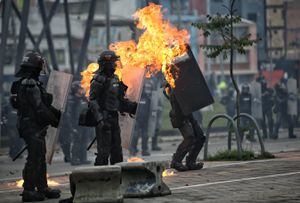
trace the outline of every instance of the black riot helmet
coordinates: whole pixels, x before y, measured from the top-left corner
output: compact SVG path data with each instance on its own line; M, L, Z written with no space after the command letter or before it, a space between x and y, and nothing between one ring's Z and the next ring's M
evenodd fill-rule
M29 51L29 52L25 54L20 65L20 69L18 71L15 75L17 77L23 77L38 76L42 70L44 65L44 60L40 54L38 52L34 51Z
M243 93L247 93L245 94L250 93L250 88L249 84L244 84L243 83L242 88L241 92Z
M116 66L116 62L119 60L119 56L116 55L115 52L111 51L107 50L109 51L103 51L100 55L98 59L98 63L100 67L99 70L99 71L103 72L102 71L108 75L113 75L115 71Z

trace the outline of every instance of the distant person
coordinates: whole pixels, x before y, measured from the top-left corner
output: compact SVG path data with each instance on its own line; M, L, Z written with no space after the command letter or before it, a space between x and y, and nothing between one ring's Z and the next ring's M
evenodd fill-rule
M263 79L259 82L261 83L262 95L262 108L263 116L262 123L263 137L266 138L273 138L274 135L273 134L274 123L273 116L273 110L275 97L275 93L273 88L271 88L267 87L267 83L265 79ZM267 125L268 127L268 132L267 129Z
M249 84L243 84L241 90L240 101L240 111L241 113L245 113L251 115L251 103L252 97L250 92L250 88ZM251 129L250 122L250 120L246 118L241 118L241 126L240 124L241 131L240 129L241 140L243 140L245 131L248 131L248 133L246 136L246 137L249 141L254 142L254 140L255 142L253 129Z
M288 93L287 88L285 83L285 79L281 79L275 86L275 90L276 94L275 104L274 113L276 114L276 118L274 130L274 134L273 139L277 139L278 137L279 128L282 126L283 122L283 121L288 119L287 111L287 107Z
M226 92L224 96L222 96L220 103L225 106L226 112L230 117L233 117L235 114L235 104L234 89L230 87L229 87Z
M91 132L90 128L85 127L81 126L78 125L78 121L80 112L82 111L87 104L87 100L85 96L84 97L84 92L80 85L80 81L74 81L72 84L70 98L69 96L68 103L68 114L71 130L71 165L77 165L90 164L90 161L87 160L87 144L89 137L89 133L92 133Z
M136 123L134 133L134 135L131 142L131 147L130 151L131 155L135 156L136 155L138 151L137 146L139 138L141 137L142 141L142 153L141 151L142 156L150 156L150 154L148 146L149 135L148 134L148 126L150 115L150 110L151 96L153 85L152 80L149 78L145 78L144 85L141 97L139 104L139 107L137 111L136 119Z

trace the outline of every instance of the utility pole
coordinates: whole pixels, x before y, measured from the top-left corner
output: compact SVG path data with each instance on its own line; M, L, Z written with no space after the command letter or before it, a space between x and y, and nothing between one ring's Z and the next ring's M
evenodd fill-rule
M1 146L1 138L2 134L1 133L2 111L3 85L3 76L5 56L6 46L8 36L9 18L10 20L11 10L11 1L9 0L3 0L2 9L2 26L1 35L0 54L0 148Z
M110 0L106 0L106 35L107 49L108 49L111 42L110 33L111 35L111 27L110 12Z

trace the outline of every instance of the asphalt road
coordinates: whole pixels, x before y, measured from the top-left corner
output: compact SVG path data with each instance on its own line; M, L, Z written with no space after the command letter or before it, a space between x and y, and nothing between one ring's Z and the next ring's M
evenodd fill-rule
M241 162L205 162L205 166L203 170L178 173L171 177L165 177L164 180L171 189L172 195L161 197L138 199L124 199L125 203L134 202L198 202L300 202L300 138L294 139L288 139L286 133L282 132L279 140L266 140L265 143L266 150L271 152L276 153L276 159ZM15 180L20 178L21 172L24 162L24 158L13 163L5 156L0 156L0 202L20 202L20 196L21 188L16 187ZM68 176L63 174L71 171L74 167L62 162L63 157L61 153L55 155L54 163L48 167L50 176L50 180L54 180L60 184L58 187L62 190L62 199L70 196L68 181ZM142 157L146 160L170 160L171 156L179 142L176 137L160 144L164 152L155 152L149 157ZM221 149L226 149L227 138L222 136L211 139L209 145L209 152L213 153ZM246 142L243 148L250 148L259 152L259 144ZM92 151L88 156L92 160L94 156ZM59 202L56 200L47 200L46 202ZM300 136L299 131L296 131L299 138ZM203 155L199 155L200 159Z

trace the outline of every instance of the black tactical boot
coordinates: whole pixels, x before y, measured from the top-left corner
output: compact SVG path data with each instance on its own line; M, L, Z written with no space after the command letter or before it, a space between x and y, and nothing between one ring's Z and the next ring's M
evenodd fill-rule
M48 187L49 188L44 189L46 190L40 191L39 192L43 194L45 194L43 195L49 199L53 199L60 198L60 193L62 192L58 189L52 189Z
M204 163L201 162L197 163L196 162L196 158L189 156L187 156L186 159L186 166L188 169L189 170L199 170L203 168Z
M199 170L203 168L204 163L200 162L198 163L194 162L196 163L190 163L188 164L187 162L186 166L188 169L189 170Z
M170 167L175 169L176 170L181 172L183 171L187 171L188 169L184 164L183 166L182 161L184 157L180 154L176 153L174 154L173 155L171 165Z
M175 169L176 170L180 172L186 171L189 169L187 167L180 162L175 162L174 159L171 163L171 166L170 167Z
M24 190L22 194L21 193L22 198L22 201L25 202L36 202L45 200L45 195L42 193L41 193L34 191Z

